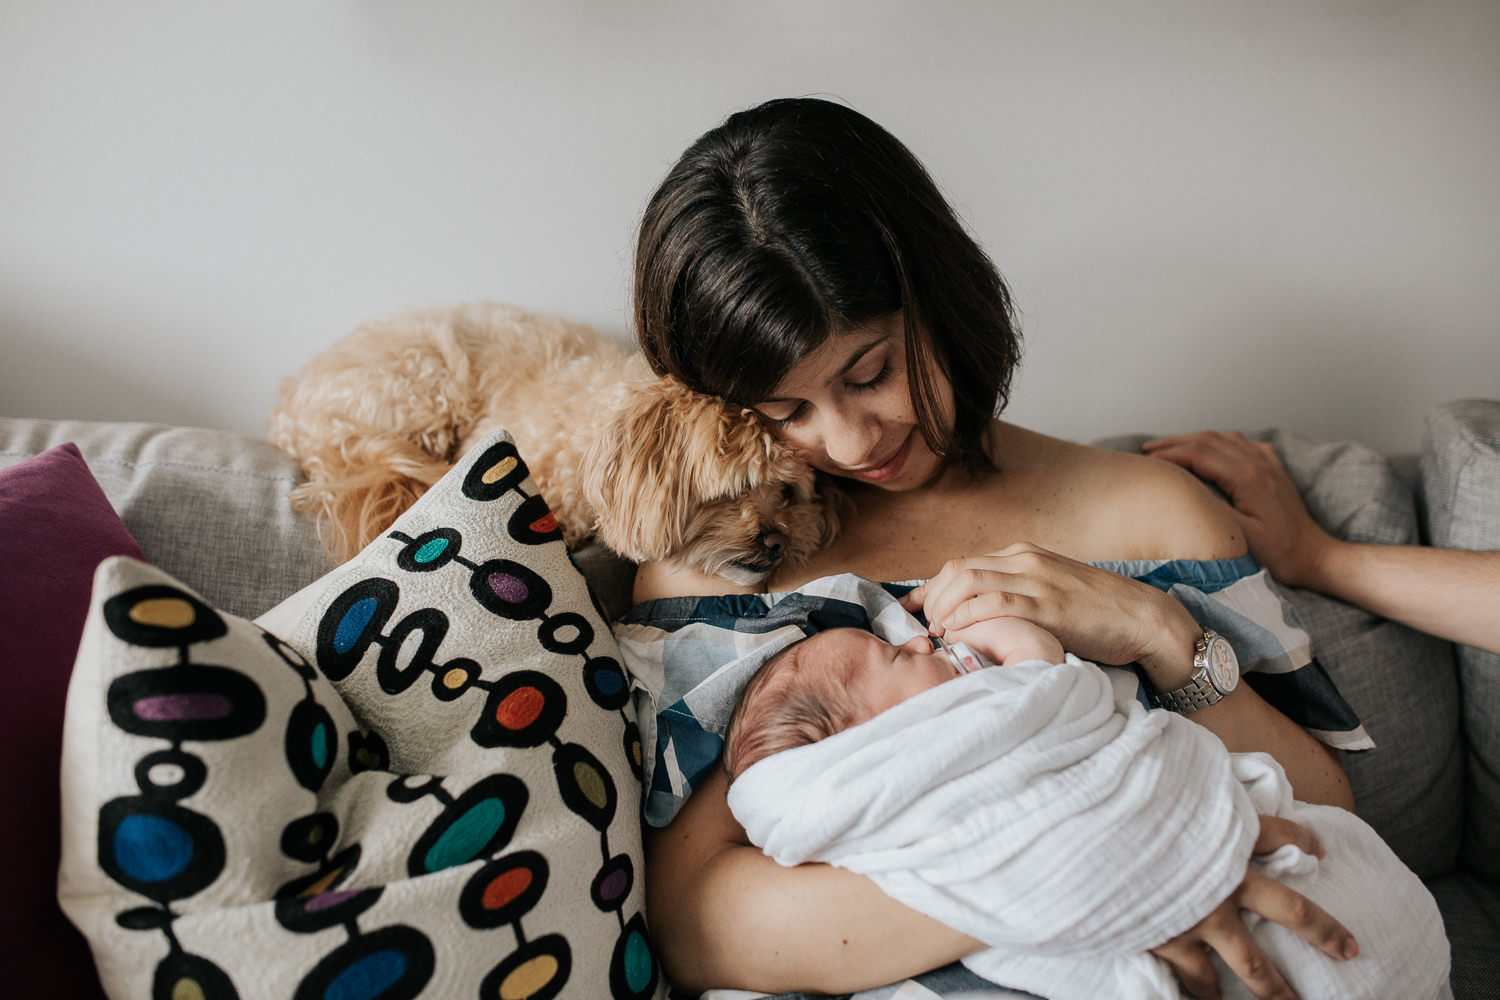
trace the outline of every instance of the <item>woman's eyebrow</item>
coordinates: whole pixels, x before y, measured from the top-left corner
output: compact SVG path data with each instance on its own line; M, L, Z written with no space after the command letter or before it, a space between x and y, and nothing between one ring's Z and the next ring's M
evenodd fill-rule
M889 338L882 336L861 347L852 354L836 373L829 377L824 384L825 388L832 385L837 380L844 377L850 371L869 353ZM770 397L761 401L761 405L788 402L793 401L785 397Z

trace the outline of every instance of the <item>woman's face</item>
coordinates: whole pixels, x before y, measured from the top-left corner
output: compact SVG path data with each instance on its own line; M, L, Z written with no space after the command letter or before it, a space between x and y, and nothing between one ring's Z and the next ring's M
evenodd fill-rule
M857 480L887 490L909 490L926 482L938 468L938 461L919 430L909 390L905 359L903 314L899 311L829 337L822 346L803 359L777 386L772 396L754 408L774 426L776 433L816 469L835 476ZM952 420L950 395L943 386L944 421Z

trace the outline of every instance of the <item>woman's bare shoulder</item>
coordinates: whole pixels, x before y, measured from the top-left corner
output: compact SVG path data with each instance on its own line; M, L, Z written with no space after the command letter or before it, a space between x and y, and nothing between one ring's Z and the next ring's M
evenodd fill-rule
M1135 559L1176 558L1209 559L1233 558L1246 554L1246 541L1228 506L1213 495L1201 481L1177 465L1142 455L1075 443L1007 426L1011 458L1040 471L1036 474L1051 480L1051 491L1071 513L1076 532L1091 538L1087 550L1111 554L1094 558Z
M763 591L763 587L735 585L724 579L688 568L680 568L666 562L641 563L636 572L632 599L635 604L662 598L690 596L711 596L732 593L754 593Z

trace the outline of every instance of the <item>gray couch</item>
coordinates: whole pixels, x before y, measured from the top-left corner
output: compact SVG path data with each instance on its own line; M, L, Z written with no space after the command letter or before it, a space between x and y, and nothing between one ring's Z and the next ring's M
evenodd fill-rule
M1311 592L1289 593L1314 640L1315 650L1378 744L1377 750L1344 758L1361 812L1431 888L1443 911L1454 952L1453 987L1459 998L1500 997L1500 657L1442 642ZM330 568L311 519L292 510L284 497L296 480L296 465L266 443L226 432L136 424L0 419L0 468L67 441L76 442L110 500L149 559L230 613L254 618ZM1354 443L1319 443L1286 432L1269 432L1317 518L1336 533L1356 540L1500 549L1500 401L1467 400L1445 405L1429 415L1424 453L1392 460ZM605 610L614 617L628 606L632 567L599 549L579 553L579 563ZM1137 447L1142 436L1100 442L1118 448Z

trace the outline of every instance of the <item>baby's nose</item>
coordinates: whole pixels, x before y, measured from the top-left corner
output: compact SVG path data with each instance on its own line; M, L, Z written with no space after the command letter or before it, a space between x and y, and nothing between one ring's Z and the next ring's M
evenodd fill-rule
M934 652L937 648L937 644L925 635L917 635L901 644L901 648L913 653L922 654Z

